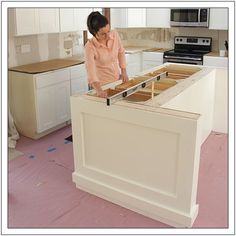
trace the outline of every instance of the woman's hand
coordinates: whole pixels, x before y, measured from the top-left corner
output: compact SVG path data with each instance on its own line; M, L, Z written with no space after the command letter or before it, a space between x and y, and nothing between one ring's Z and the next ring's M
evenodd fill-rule
M107 97L107 92L103 90L96 90L96 94L98 97L105 98Z
M100 86L100 82L94 82L91 84L92 86L96 91L96 95L99 97L106 98L107 96L107 92L103 90L102 89L101 84Z
M123 82L127 82L129 80L126 69L121 69L121 73L120 78Z

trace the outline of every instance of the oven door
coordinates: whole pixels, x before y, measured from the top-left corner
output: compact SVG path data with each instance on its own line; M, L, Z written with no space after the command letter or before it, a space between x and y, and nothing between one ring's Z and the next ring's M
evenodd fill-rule
M192 58L186 59L188 58L174 57L170 57L166 56L163 58L163 62L165 63L168 62L177 63L186 64L199 65L203 65L203 60L199 58Z

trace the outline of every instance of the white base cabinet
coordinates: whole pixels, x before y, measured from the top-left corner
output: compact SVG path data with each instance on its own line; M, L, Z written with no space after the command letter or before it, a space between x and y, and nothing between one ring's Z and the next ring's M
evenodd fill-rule
M197 216L199 207L196 201L200 153L200 146L212 129L214 103L215 75L215 70L202 67L203 69L157 96L153 100L137 103L119 101L108 107L104 99L85 95L81 96L77 95L71 97L73 144L75 170L72 176L77 188L81 189L137 212L152 218L176 227L191 227ZM201 95L202 99L199 98L199 86L201 89ZM175 65L181 67L189 67L181 65ZM116 86L115 82L110 87Z
M163 64L163 53L157 52L143 52L142 55L142 70L144 70L152 68Z
M215 96L214 111L213 130L217 132L226 133L228 133L228 106L229 105L228 100L229 95L228 94L228 71L225 69L221 68L217 68L215 72L215 79L216 77L215 84Z
M126 66L128 76L131 77L135 76L136 74L140 73L141 70L142 72L142 53L135 53L133 54L128 54L124 55L126 56L126 62L127 68Z
M58 125L69 120L70 120L70 111L69 107L70 107L69 101L70 93L70 83L68 80L67 82L63 82L55 85L40 89L38 89L36 94L37 102L36 106L37 112L37 132L40 133Z
M228 66L228 57L220 57L208 56L204 56L203 59L203 65L206 66L218 67L227 68Z
M73 95L78 93L80 94L85 93L89 90L88 89L87 72L86 71L85 64L79 64L81 65L77 65L70 68L71 74L71 95Z
M23 135L35 139L39 138L44 135L55 130L63 125L66 125L70 118L70 98L71 94L84 93L88 91L87 77L84 64L73 66L67 68L49 72L37 74L32 74L10 71L9 74L9 95L10 107L17 129Z

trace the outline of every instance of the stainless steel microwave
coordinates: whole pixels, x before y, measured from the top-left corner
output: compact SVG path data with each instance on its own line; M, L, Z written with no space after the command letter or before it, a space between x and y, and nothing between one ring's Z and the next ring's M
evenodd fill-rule
M170 25L173 26L192 27L208 27L209 25L209 21L210 9L208 8L173 8L171 9L170 20Z

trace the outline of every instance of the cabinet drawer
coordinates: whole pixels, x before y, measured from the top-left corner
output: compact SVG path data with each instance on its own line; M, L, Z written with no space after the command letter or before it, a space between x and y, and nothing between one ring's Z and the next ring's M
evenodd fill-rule
M85 64L80 64L82 65L79 65L71 67L70 72L71 70L71 79L78 79L80 77L85 77L87 76L86 67L85 69Z
M59 83L69 80L70 80L70 70L68 69L64 69L66 70L54 71L49 73L38 75L35 76L36 86L36 88L40 88L48 86Z
M157 60L155 61L163 61L163 53L155 52L143 52L143 60L148 60L153 61Z

